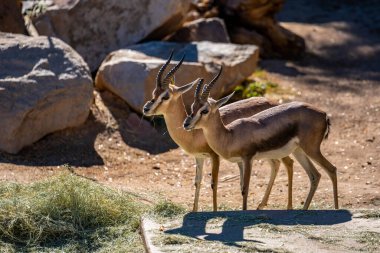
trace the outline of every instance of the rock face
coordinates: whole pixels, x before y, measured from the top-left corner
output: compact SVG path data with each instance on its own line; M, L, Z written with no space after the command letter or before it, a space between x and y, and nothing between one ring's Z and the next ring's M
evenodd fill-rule
M23 18L21 12L21 1L13 0L1 0L0 3L0 31L5 32L12 33L16 33L27 34L26 28L25 27Z
M250 29L256 31L268 38L272 46L266 47L266 53L270 55L281 56L287 58L297 58L303 54L305 50L305 44L304 39L280 26L274 18L274 16L281 8L285 0L220 0L220 11L225 18L227 23L231 26L244 26L248 31L238 30L234 30L231 38L233 43L237 37L236 44L243 36L245 40L250 39L254 41L257 39L252 34L247 33ZM268 48L272 48L273 52L268 52Z
M40 35L46 35L58 37L73 47L85 60L89 64L91 71L96 70L106 55L115 50L138 42L144 39L160 39L173 32L180 27L189 8L191 0L130 0L126 1L114 0L54 0L55 5L48 7L46 13L34 20L34 24Z
M223 20L219 18L210 18L206 19L202 18L191 22L186 23L186 24L172 35L168 40L170 41L181 42L204 41L208 41L225 43L229 43L230 39L226 28Z
M116 51L107 56L98 71L95 82L96 87L100 89L106 89L117 95L123 99L135 110L140 112L144 103L151 98L152 91L155 87L155 80L157 72L172 50L176 53L171 66L174 66L182 55L186 54L185 61L176 74L176 85L181 86L194 80L199 77L204 77L206 82L211 80L214 75L218 72L220 64L223 64L223 72L210 95L217 98L231 91L234 87L240 83L255 70L258 59L258 49L256 46L206 42L195 42L186 44L167 42L151 42L133 46L128 49ZM188 105L193 101L193 92L190 91L183 96L185 104Z
M229 34L232 42L238 44L249 44L258 46L260 49L260 56L266 58L274 57L279 56L274 52L271 41L266 37L260 34L254 30L250 30L243 27L234 26L236 27L230 27Z
M86 120L93 97L93 87L89 69L83 59L70 47L58 39L45 37L29 37L20 35L0 33L0 144L0 150L15 154L25 146L31 144L47 134L62 129L79 125Z

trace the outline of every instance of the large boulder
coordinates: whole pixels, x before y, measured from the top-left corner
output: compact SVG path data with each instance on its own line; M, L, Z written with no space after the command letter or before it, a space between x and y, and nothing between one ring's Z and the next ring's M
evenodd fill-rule
M47 37L29 37L21 35L0 33L0 150L15 154L25 146L31 144L47 134L62 129L80 125L86 120L93 97L93 86L89 68L79 54L59 39Z
M114 0L110 0L106 1L102 0L54 0L54 5L48 7L46 12L42 15L34 19L34 24L40 35L46 35L58 37L69 44L82 55L92 71L96 70L106 55L115 50L138 42L144 39L160 39L173 32L180 27L189 8L191 0L130 0L126 1Z
M186 23L186 24L167 39L170 41L181 42L204 41L208 41L225 43L229 43L230 39L225 25L223 20L219 18L203 18L190 22Z
M176 75L176 85L180 86L192 81L198 77L202 77L209 81L218 71L220 65L223 65L223 72L210 95L214 97L219 97L231 91L255 70L258 59L258 49L256 46L206 42L195 42L186 44L169 42L151 42L133 46L127 49L116 51L107 56L99 69L95 81L96 87L100 89L107 89L122 98L136 111L141 112L144 103L151 98L152 91L155 87L155 80L157 72L173 49L175 53L171 67L175 64L183 54L187 54L184 62ZM183 98L186 105L189 105L193 99L193 92L187 92Z

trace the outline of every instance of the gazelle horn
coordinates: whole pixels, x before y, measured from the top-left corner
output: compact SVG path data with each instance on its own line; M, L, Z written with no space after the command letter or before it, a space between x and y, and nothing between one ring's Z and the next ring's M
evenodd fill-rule
M212 88L216 82L217 80L220 76L222 72L222 66L221 64L219 72L216 75L208 84L203 87L202 95L201 95L200 99L204 101L207 101L207 99Z
M170 55L168 59L165 63L160 69L157 75L156 80L156 87L164 88L162 87L162 83L161 81L162 75L166 68L170 62L172 58L174 51L175 50L172 50Z
M178 70L182 63L185 57L185 54L184 54L180 61L177 64L177 65L172 68L165 77L163 81L162 82L163 88L167 88L167 87L169 84L170 80L174 75L177 70Z
M198 80L198 83L195 90L194 96L195 100L200 99L200 94L202 87L204 79L202 79L202 78Z

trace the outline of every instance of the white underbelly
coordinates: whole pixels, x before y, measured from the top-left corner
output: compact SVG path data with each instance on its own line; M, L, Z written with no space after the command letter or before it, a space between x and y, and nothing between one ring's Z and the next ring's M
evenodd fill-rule
M208 153L193 153L188 155L191 155L197 158L209 158L210 156L210 154Z
M242 162L242 158L240 157L230 157L232 158L228 158L227 161L234 163Z
M271 150L264 152L259 152L252 158L255 159L279 159L287 156L291 154L299 145L299 140L296 136L295 138L291 139L287 144L280 148L279 149Z

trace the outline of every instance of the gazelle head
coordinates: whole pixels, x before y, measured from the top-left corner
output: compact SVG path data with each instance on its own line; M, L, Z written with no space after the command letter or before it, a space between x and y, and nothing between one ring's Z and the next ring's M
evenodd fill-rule
M210 83L206 84L202 90L203 79L199 79L195 92L193 105L192 103L191 108L191 114L184 120L183 127L187 130L198 129L202 127L207 122L210 117L217 116L216 114L219 108L223 105L232 97L234 93L231 94L223 98L216 100L209 98L209 94L212 88L219 77L222 71L222 66L216 76L212 79Z
M171 60L173 55L173 50L168 59L158 72L156 79L156 86L152 94L152 99L144 105L143 110L144 115L149 116L156 115L160 115L164 114L166 110L170 107L174 100L176 100L184 93L191 89L193 85L198 81L196 80L183 86L179 87L175 86L175 82L174 75L181 65L185 57L185 54L178 63L168 72L163 79L162 76L166 68L169 64Z

